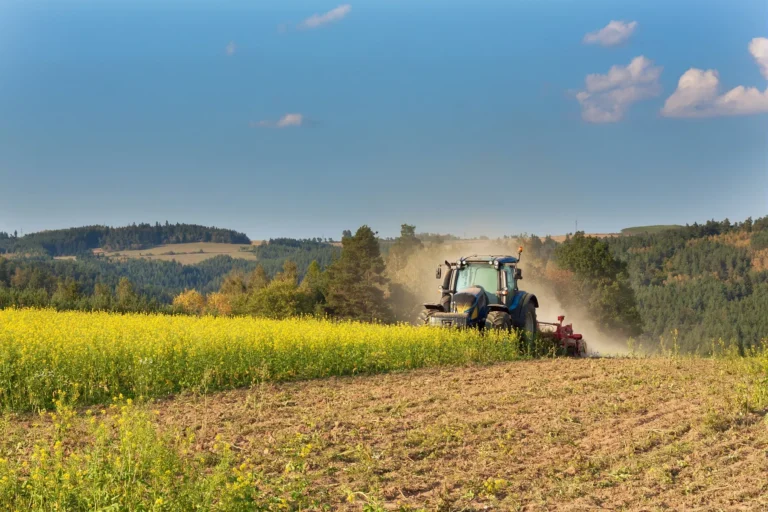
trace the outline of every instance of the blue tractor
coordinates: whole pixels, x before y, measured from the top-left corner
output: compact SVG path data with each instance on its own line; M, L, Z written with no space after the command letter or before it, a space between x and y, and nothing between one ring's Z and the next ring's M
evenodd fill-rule
M442 279L440 303L425 303L416 322L421 325L456 328L470 327L484 329L510 330L516 328L525 331L531 339L538 333L536 310L539 305L537 296L518 289L518 281L522 279L522 271L518 266L522 251L520 247L517 257L505 255L473 256L464 257L453 263L445 262L445 272L442 264L437 268L436 278Z

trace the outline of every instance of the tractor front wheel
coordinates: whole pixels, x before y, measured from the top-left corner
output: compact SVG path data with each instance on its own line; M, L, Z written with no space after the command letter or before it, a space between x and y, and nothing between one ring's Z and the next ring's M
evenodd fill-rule
M435 310L423 308L419 314L416 321L416 325L420 326L421 325L428 325L429 323L430 317L434 315Z
M512 324L510 315L508 313L500 311L492 311L487 314L484 328L487 330L503 330L507 331L511 330Z

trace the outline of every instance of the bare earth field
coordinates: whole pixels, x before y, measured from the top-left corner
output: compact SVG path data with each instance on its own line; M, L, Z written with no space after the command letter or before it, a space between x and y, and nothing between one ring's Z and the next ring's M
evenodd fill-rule
M106 256L113 259L128 258L142 258L154 260L176 261L186 265L196 264L213 257L220 255L226 255L236 258L255 260L255 255L249 252L241 251L241 248L248 248L258 243L246 244L230 244L197 242L195 243L163 245L148 249L105 252L98 249L93 253L102 253Z
M335 510L768 510L768 421L764 411L749 412L741 406L756 377L740 371L736 362L700 359L557 359L449 369L434 369L367 377L338 378L283 384L264 384L254 388L205 396L185 396L152 404L160 429L195 431L193 451L208 455L215 443L227 442L264 477L263 492L282 493L283 482ZM6 442L28 447L34 440L37 419L21 415L6 425Z

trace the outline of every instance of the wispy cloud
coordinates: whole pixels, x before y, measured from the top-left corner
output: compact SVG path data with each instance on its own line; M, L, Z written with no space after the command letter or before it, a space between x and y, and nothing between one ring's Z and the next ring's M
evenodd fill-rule
M753 87L738 86L723 94L719 94L720 90L720 79L717 70L710 69L705 71L697 68L691 68L683 74L679 80L677 88L666 101L660 113L667 117L692 118L745 115L764 113L768 112L768 88L763 91ZM749 50L765 77L768 78L768 38L755 38L750 43Z
M304 29L310 29L319 27L342 19L348 15L351 10L351 4L343 4L327 12L320 14L314 14L300 23L297 28Z
M616 46L628 40L634 32L638 25L637 21L632 21L628 23L621 21L612 20L602 29L586 34L583 39L583 43L588 44L598 44L602 46Z
M237 46L234 41L230 41L227 45L225 49L226 54L230 56L234 55L236 53L237 47Z
M301 126L304 122L304 116L299 113L288 113L276 121L264 120L249 123L252 128L261 127L267 127L284 128L296 126Z
M626 66L613 65L607 74L589 74L585 80L585 90L578 92L576 97L582 107L582 117L585 121L593 123L605 123L616 122L622 119L627 110L633 103L659 95L661 91L659 80L663 67L654 66L652 61L643 56L637 56Z

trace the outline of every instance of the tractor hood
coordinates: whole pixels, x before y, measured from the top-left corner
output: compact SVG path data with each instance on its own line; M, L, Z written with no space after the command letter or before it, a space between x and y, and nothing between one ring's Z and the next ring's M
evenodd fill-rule
M454 294L452 309L454 312L467 314L470 319L475 319L479 316L479 311L487 306L487 296L484 289L479 286L473 286L458 291Z

